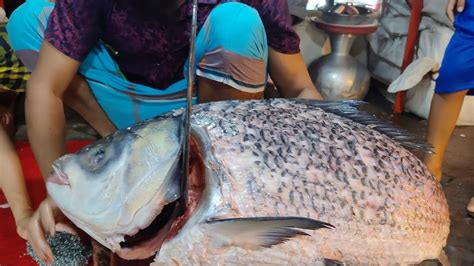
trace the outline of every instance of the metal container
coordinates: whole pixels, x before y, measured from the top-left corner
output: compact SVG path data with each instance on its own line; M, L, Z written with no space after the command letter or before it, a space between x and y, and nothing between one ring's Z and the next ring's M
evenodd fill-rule
M364 98L368 91L370 83L370 73L364 66L353 57L348 54L355 39L355 35L345 34L330 34L332 53L320 58L310 65L309 72L313 82L324 98L328 100L355 99L360 100Z
M353 99L361 100L365 97L368 91L370 83L370 73L364 66L349 54L354 41L356 37L373 32L377 29L378 23L379 13L372 9L362 6L357 6L358 15L339 14L332 11L336 5L330 6L327 5L316 12L312 20L317 26L326 31L329 36L331 44L331 53L320 58L311 64L309 68L309 72L313 82L324 98L328 100Z

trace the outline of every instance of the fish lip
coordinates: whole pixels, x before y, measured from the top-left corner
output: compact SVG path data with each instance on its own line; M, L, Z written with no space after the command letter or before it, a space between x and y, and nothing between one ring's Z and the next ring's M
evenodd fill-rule
M53 164L52 166L53 170L49 176L48 177L48 182L59 185L63 186L67 186L71 187L68 176L64 172L60 170L60 168Z

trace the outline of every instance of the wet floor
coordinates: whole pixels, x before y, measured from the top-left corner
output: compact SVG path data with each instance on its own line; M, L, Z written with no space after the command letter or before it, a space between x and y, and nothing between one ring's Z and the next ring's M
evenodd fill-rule
M474 127L462 127L456 129L447 152L444 164L444 172L443 185L450 209L451 225L451 230L446 251L450 260L453 265L474 265L474 219L466 217L466 205L474 194Z
M451 223L451 230L445 251L452 265L474 265L474 219L467 217L466 210L466 206L469 200L474 194L474 127L458 127L455 130L445 157L444 168L444 178L442 182L450 209ZM373 88L367 98L369 104L366 109L377 114L381 118L392 121L394 123L423 138L424 136L427 124L425 120L420 119L413 115L405 114L398 116L391 115L391 108L392 104L388 102ZM82 119L72 112L68 110L67 115L68 121L67 139L93 139L97 138L97 134L91 128L86 125ZM26 134L22 112L17 112L17 120L19 125L16 139L26 139ZM21 100L18 109L23 110ZM418 153L417 156L423 156Z

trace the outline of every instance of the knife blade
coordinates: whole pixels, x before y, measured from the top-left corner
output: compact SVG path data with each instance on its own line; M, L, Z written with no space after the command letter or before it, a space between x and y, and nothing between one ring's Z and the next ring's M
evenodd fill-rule
M194 84L195 62L195 47L197 27L197 15L198 5L197 0L193 0L192 5L192 18L191 27L190 42L188 64L188 72L187 93L185 113L184 112L183 135L182 162L183 176L181 182L181 196L180 213L182 216L185 212L188 199L188 193L187 184L189 176L189 165L190 151L191 129L192 103L193 90Z

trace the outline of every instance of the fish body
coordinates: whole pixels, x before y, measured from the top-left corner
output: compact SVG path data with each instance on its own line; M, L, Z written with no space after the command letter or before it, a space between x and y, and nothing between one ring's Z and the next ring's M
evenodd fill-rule
M176 233L161 237L162 241L147 252L156 252L155 264L295 264L302 265L334 260L349 264L410 264L436 258L445 246L449 229L449 215L447 203L441 187L418 158L389 137L368 126L344 117L357 111L340 107L342 116L327 111L323 104L279 99L263 101L227 101L194 106L192 128L202 168L201 175L203 187L193 211ZM48 184L48 191L69 218L98 241L120 254L126 254L120 242L150 224L154 217L162 215L165 205L177 200L178 183L173 176L178 173L180 112L174 112L117 133L75 155L70 155L56 162L57 175ZM113 167L102 171L100 180L91 181L91 176L97 176L76 162L89 160L97 146L114 146L114 153L108 153ZM106 183L111 195L120 194L108 203L115 207L114 216L105 208L94 212L94 220L89 214L92 206L82 205L81 211L76 208L79 203L76 198L62 204L65 195L78 195L88 204L106 199L101 192ZM55 182L59 173L67 177L70 187ZM97 186L97 193L81 191L92 182ZM108 220L107 230L100 224Z

